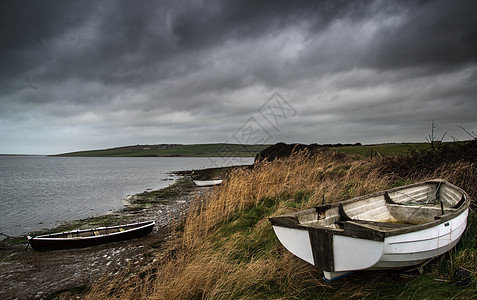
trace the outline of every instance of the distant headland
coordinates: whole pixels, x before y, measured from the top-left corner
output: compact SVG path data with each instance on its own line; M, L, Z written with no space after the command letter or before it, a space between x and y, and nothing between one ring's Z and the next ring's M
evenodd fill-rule
M289 152L293 149L297 150L304 149L316 151L318 149L326 149L365 157L368 156L405 153L412 147L428 147L427 143L389 143L366 145L360 143L348 144L312 144L308 145L298 144L289 144L279 143L274 145L268 144L241 144L219 143L211 143L209 144L171 144L139 145L123 146L119 147L95 150L80 151L60 154L52 156L83 157L255 157L263 151L267 152Z

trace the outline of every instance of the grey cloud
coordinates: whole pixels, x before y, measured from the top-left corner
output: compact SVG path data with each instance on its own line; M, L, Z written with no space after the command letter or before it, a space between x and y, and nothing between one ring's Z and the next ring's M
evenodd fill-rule
M379 140L390 136L416 138L416 128L427 128L431 118L439 119L442 126L475 126L477 27L474 15L476 5L471 1L224 1L193 1L185 5L176 1L52 1L0 2L0 123L25 134L26 129L63 132L62 126L75 129L76 134L93 135L97 144L101 137L108 141L122 143L128 139L112 132L118 129L129 137L138 136L148 144L162 138L168 141L196 142L203 140L220 142L226 140L276 91L282 92L300 113L278 132L274 132L274 141L298 138L309 142L337 142Z
M396 26L388 26L378 34L370 47L372 58L368 59L367 63L372 66L386 69L421 66L437 68L452 68L465 63L475 63L477 59L477 20L473 13L477 8L477 2L468 0L456 2L439 0L441 1L409 2L403 9L403 22Z
M109 2L101 2L81 1L82 5L66 5L63 1L32 5L19 4L14 7L6 7L4 13L12 17L3 19L4 28L12 28L6 33L7 38L5 52L10 53L16 72L44 66L40 72L41 76L57 78L72 77L93 78L108 83L134 84L138 77L142 80L154 80L189 71L194 65L179 66L187 61L182 61L182 55L189 53L196 53L230 40L242 40L259 38L264 34L280 30L298 21L304 20L324 26L338 14L346 10L347 2L339 3L334 1L317 3L304 1L298 4L287 1L235 2L223 2L207 1L200 5L190 5L185 9L172 2L133 2L129 1ZM47 45L53 41L57 43L58 49ZM174 65L167 63L172 58ZM8 49L15 49L13 54Z

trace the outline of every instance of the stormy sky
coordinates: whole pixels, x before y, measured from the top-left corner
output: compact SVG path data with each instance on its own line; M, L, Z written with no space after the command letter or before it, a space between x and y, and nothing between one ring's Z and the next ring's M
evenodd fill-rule
M458 125L477 132L477 1L124 1L1 1L0 7L0 153L56 154L62 152L137 144L230 142L235 143L267 142L340 143L426 142L434 118L438 139L446 132L445 140L470 138Z

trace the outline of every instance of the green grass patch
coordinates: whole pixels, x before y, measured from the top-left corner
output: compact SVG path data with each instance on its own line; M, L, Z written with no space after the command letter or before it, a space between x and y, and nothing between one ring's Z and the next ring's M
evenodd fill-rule
M268 223L267 217L275 210L280 197L266 197L260 200L258 204L248 208L229 217L226 221L216 228L216 232L208 238L214 245L214 249L220 251L223 245L233 240L235 247L226 254L229 259L238 263L249 262L253 258L269 256L272 248L276 247L276 240L271 227ZM267 227L264 231L263 228L257 228L258 222L267 222Z
M356 183L352 182L351 182L349 183L348 183L344 186L342 191L341 194L341 199L344 200L352 198L356 195L357 187L356 188Z
M330 149L345 154L356 155L362 158L371 158L376 156L380 156L395 155L404 154L408 153L411 148L419 148L426 149L430 147L430 144L426 143L392 143L388 144L382 144L370 145L356 146L338 147L334 147Z
M331 289L325 291L325 295L316 296L321 299L328 298L336 299L340 298L379 299L449 299L453 298L462 299L468 299L476 292L471 289L462 288L451 281L436 280L436 275L431 272L426 273L422 275L414 275L408 278L399 273L391 271L384 271L380 272L358 272L347 278L343 278L335 282L330 283Z
M399 187L407 185L412 184L412 181L408 180L404 180L400 179L396 181L388 188L392 188Z
M307 202L313 194L312 192L308 191L298 191L292 198L291 196L287 202L286 200L286 203L288 207L297 208L301 208L303 204Z
M250 233L255 225L267 215L270 214L278 201L278 197L265 197L256 205L235 214L231 216L222 224L218 228L219 233L225 236L233 234L238 232L245 233Z

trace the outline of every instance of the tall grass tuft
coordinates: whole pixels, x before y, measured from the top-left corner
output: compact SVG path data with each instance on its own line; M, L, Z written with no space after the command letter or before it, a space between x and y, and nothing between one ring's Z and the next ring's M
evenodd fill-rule
M301 192L306 192L312 196L297 207L301 209L313 206L321 202L323 198L328 202L340 201L347 198L376 191L387 186L386 176L381 176L377 170L367 168L365 164L353 161L340 154L329 152L310 157L304 151L287 159L278 159L272 162L264 161L256 165L252 170L240 169L230 174L220 187L196 199L186 219L183 240L184 246L189 247L204 237L208 235L211 229L225 221L233 213L244 210L258 204L261 199L278 195L286 195L291 199L285 199L277 209L281 211L285 210L295 194Z

